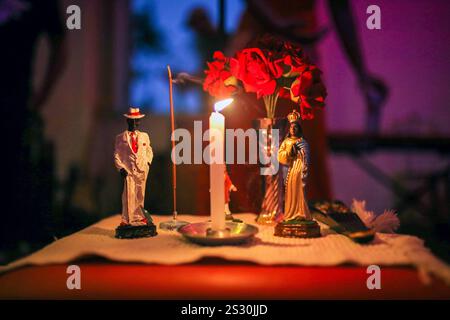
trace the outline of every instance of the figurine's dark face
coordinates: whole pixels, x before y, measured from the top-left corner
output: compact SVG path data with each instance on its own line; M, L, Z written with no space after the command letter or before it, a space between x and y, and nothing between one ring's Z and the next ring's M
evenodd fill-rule
M301 137L302 135L302 130L300 126L297 122L294 122L290 124L289 132L290 136L295 137Z
M140 119L133 119L127 118L128 130L129 131L134 131L139 127Z

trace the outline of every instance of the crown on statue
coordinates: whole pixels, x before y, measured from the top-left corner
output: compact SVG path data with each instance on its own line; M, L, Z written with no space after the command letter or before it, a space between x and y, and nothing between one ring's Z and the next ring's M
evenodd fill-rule
M290 124L291 123L296 122L301 116L299 112L295 110L292 111L292 112L287 115L287 118Z

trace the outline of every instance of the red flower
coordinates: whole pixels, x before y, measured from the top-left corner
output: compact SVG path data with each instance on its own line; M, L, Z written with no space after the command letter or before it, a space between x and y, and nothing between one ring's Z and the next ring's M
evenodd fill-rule
M237 53L237 58L239 66L236 70L236 77L243 82L245 91L248 92L254 92L257 94L257 98L264 96L269 95L274 93L277 85L269 63L262 51L258 48L248 48Z
M214 53L214 61L207 64L209 69L205 71L207 76L204 82L204 90L209 92L213 96L223 98L237 92L239 86L241 82L246 92L255 92L258 98L271 95L286 99L290 99L299 105L301 112L302 119L312 119L314 115L314 109L323 107L327 93L321 78L321 72L316 66L311 64L300 46L279 39L272 36L264 36L255 43L254 47L244 49L236 54L236 58L229 58L219 51ZM265 99L265 106L269 117L274 117L277 99Z
M271 61L269 61L268 65L271 72L276 79L280 78L284 73L286 68L285 67L285 63L283 58L281 58Z
M298 76L310 66L306 58L300 56L292 55L286 55L283 61L284 65L284 69L283 76L286 77L296 77Z
M313 112L314 108L319 108L324 107L327 94L326 89L321 79L321 72L316 66L312 65L302 73L291 85L291 100L300 104L302 119L312 119L314 116Z
M281 87L279 90L278 94L279 98L290 99L291 97L289 88Z
M286 55L290 55L298 57L303 59L306 58L306 57L303 50L299 45L295 45L295 44L291 42L285 41L283 44L283 50L282 50L285 54Z
M236 65L236 60L232 59L226 58L222 52L216 51L213 56L214 60L213 62L207 62L208 70L205 71L206 77L203 84L203 89L208 92L212 96L220 98L224 98L228 97L237 91L237 79L233 75L230 70L231 68L230 64Z

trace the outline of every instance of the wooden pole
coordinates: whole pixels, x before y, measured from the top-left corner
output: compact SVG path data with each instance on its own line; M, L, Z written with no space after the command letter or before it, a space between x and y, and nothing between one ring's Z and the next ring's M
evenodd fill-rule
M173 82L171 70L169 64L167 67L168 71L169 83L169 87L170 107L171 129L171 138L173 134L175 129L174 118L173 94ZM173 219L176 220L177 214L176 190L177 183L176 178L176 166L175 161L172 161L172 167L173 189ZM172 150L174 150L175 146L175 142L172 138L171 140L172 144Z

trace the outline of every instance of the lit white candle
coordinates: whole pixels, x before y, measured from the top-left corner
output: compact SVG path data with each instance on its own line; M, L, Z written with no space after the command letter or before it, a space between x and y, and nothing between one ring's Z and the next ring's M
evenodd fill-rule
M220 101L215 104L215 112L212 113L209 119L210 159L210 202L212 230L225 230L225 214L224 209L225 205L224 174L225 169L224 154L224 145L225 119L223 115L218 112L227 106L232 103L233 99L232 98Z

